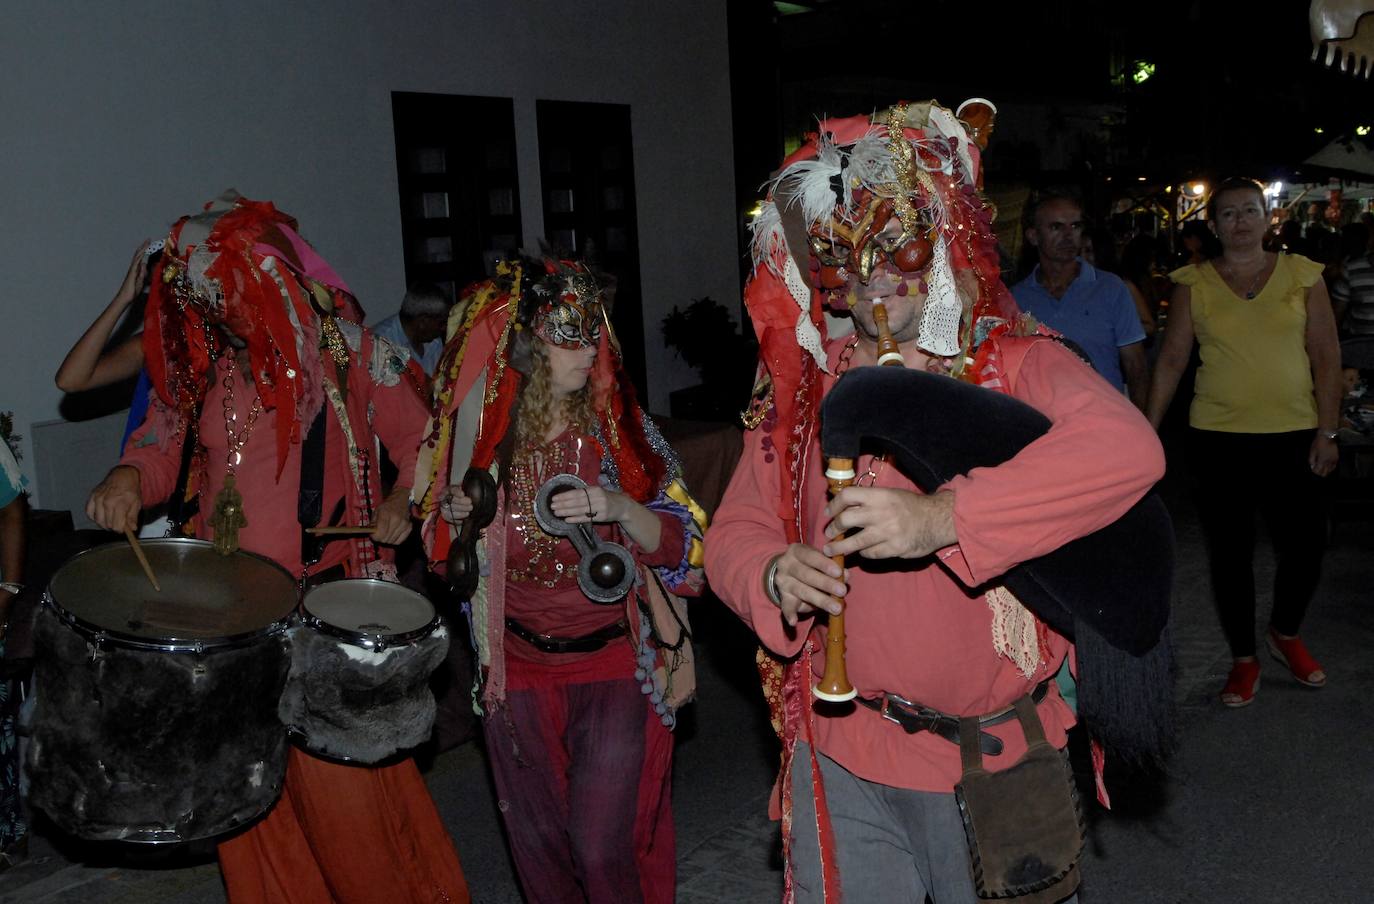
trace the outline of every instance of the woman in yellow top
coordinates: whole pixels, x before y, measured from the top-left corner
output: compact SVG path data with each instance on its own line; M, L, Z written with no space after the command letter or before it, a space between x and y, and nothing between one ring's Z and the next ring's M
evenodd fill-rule
M1332 308L1321 276L1322 266L1302 256L1266 253L1262 246L1268 218L1262 186L1253 180L1232 178L1220 183L1209 202L1209 217L1223 250L1219 259L1183 267L1170 275L1177 283L1147 405L1147 416L1157 429L1174 395L1196 337L1202 354L1189 416L1189 456L1199 483L1198 506L1211 553L1211 577L1220 619L1235 661L1220 698L1226 706L1243 706L1253 701L1261 669L1256 657L1254 557L1256 508L1267 520L1277 559L1273 606L1267 634L1267 648L1304 685L1321 688L1327 676L1297 635L1318 581L1325 537L1318 481L1336 467L1338 416L1341 389L1339 344Z

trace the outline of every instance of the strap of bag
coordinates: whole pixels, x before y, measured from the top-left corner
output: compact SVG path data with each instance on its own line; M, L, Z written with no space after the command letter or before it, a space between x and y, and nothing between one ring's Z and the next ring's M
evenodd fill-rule
M962 770L964 775L983 771L982 753L980 742L980 720L976 717L960 717L958 721L959 727L959 738ZM1034 703L1030 695L1023 695L1014 702L1013 707L1026 739L1028 749L1036 745L1046 743L1043 727Z
M1025 735L1028 747L1046 743L1043 727L1035 706L1029 696L1022 696L1015 701L1014 708Z
M325 440L326 424L325 410L322 406L302 442L298 505L298 521L301 528L301 560L303 564L310 565L318 561L322 555L325 542L324 538L307 533L308 528L318 526L321 522L323 495Z
M960 717L958 721L962 771L966 779L970 774L983 773L983 768L981 747L979 741L979 722L978 718Z

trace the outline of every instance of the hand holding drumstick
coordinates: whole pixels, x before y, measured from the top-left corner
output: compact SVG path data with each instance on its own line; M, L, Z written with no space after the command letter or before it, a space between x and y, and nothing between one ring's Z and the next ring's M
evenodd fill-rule
M124 534L147 578L156 591L161 592L160 585L144 552L133 530L125 528Z

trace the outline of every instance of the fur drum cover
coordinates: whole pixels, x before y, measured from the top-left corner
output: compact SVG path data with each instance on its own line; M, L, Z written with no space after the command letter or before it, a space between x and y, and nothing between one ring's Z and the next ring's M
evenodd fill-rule
M31 800L65 831L86 839L169 842L211 837L246 824L267 809L279 796L286 763L286 737L272 707L285 683L290 659L284 634L264 637L250 646L196 654L143 651L105 644L98 650L45 606L36 621L36 700L27 766L32 782Z
M281 722L300 735L302 747L324 756L366 764L376 763L430 738L437 707L428 680L448 652L448 631L443 625L414 644L388 648L376 654L299 624L290 630L292 653L290 677L277 709Z

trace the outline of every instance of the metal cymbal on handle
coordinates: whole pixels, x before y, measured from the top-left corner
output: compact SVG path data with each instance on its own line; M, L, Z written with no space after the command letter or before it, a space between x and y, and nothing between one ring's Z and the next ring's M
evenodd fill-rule
M537 493L534 508L536 522L546 534L568 538L580 555L577 577L579 587L588 598L597 603L613 603L623 599L633 585L636 574L634 559L625 547L603 539L597 535L592 524L573 524L555 515L551 508L551 497L567 490L585 490L589 486L574 474L559 474L547 481Z

